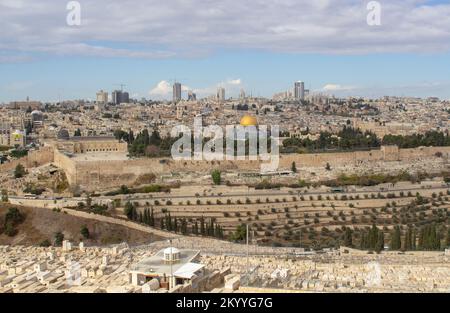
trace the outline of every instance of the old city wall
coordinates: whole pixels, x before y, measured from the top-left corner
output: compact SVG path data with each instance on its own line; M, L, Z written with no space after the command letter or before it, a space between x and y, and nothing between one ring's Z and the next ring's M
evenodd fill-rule
M77 185L77 174L76 163L74 162L68 157L62 153L57 150L54 150L54 158L53 163L58 167L62 169L64 169L67 179L70 185Z
M419 147L421 148L401 149L399 151L400 159L403 160L410 160L420 158L434 157L438 155L438 154L442 154L442 157L446 158L450 158L450 147Z
M358 164L358 162L367 161L379 161L383 160L384 156L382 150L373 150L369 151L346 152L336 153L331 153L309 154L302 154L282 155L280 161L280 167L284 169L289 169L294 161L298 168L305 167L324 167L328 163L333 166L339 166L347 164Z
M27 157L27 166L30 167L35 167L43 165L49 163L53 162L54 158L54 152L53 148L49 147L44 147L40 149L35 151L30 151Z
M226 171L260 171L260 161L176 161L169 159L135 159L123 161L115 160L89 161L75 161L60 153L55 151L55 165L65 169L70 184L79 186L88 189L101 187L106 188L112 188L124 185L133 185L139 177L148 174L160 175L183 172L208 172L216 168ZM420 158L436 157L438 152L447 158L450 154L450 147L431 147L412 149L399 149L395 147L383 147L378 150L335 153L281 155L279 170L290 170L293 161L298 168L305 167L324 167L328 163L332 166L340 166L350 164L357 166L363 162L390 161L409 161Z
M19 163L28 168L36 167L41 166L45 164L53 162L54 158L54 153L52 147L44 147L40 149L35 151L30 151L27 156L4 164L0 164L0 171L9 171L14 170Z

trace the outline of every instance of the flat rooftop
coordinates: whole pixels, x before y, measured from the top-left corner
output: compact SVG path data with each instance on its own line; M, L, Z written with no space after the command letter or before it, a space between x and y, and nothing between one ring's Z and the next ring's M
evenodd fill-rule
M114 137L108 136L89 136L85 137L79 136L74 136L67 139L59 139L59 141L64 141L68 142L73 141L77 142L86 141L112 141L119 142L119 140Z
M164 260L164 250L160 250L159 252L152 256L143 260L136 264L132 267L132 271L140 272L147 274L165 274L170 276L171 270L170 263L166 263ZM197 256L199 255L200 251L198 250L180 250L180 260L177 262L172 264L172 271L173 273L177 272L180 268L189 263Z
M129 160L129 157L128 157L126 152L87 152L89 153L77 154L67 154L72 160L80 162L99 161L122 161Z

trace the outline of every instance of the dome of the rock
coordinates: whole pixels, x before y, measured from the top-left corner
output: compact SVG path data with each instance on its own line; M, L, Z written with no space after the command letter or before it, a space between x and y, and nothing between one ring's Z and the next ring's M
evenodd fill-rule
M243 126L257 126L258 124L257 119L255 117L247 115L243 116L240 122L240 125Z

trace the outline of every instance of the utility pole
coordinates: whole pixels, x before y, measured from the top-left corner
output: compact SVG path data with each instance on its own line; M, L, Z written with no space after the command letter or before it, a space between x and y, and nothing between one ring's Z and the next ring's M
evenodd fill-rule
M169 239L168 241L170 245L170 256L169 260L170 264L170 273L169 286L169 290L170 290L172 286L173 276L173 270L172 266L173 260L172 241L172 239Z
M246 234L247 250L247 277L249 273L249 226L250 225L246 224Z
M300 249L302 246L302 228L300 228Z

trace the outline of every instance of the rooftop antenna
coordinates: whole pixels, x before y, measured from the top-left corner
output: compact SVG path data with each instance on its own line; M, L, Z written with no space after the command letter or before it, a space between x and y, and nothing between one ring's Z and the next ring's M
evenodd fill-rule
M121 92L123 92L123 88L127 86L128 85L126 85L122 83L123 84L115 84L116 86L120 86L121 88Z

